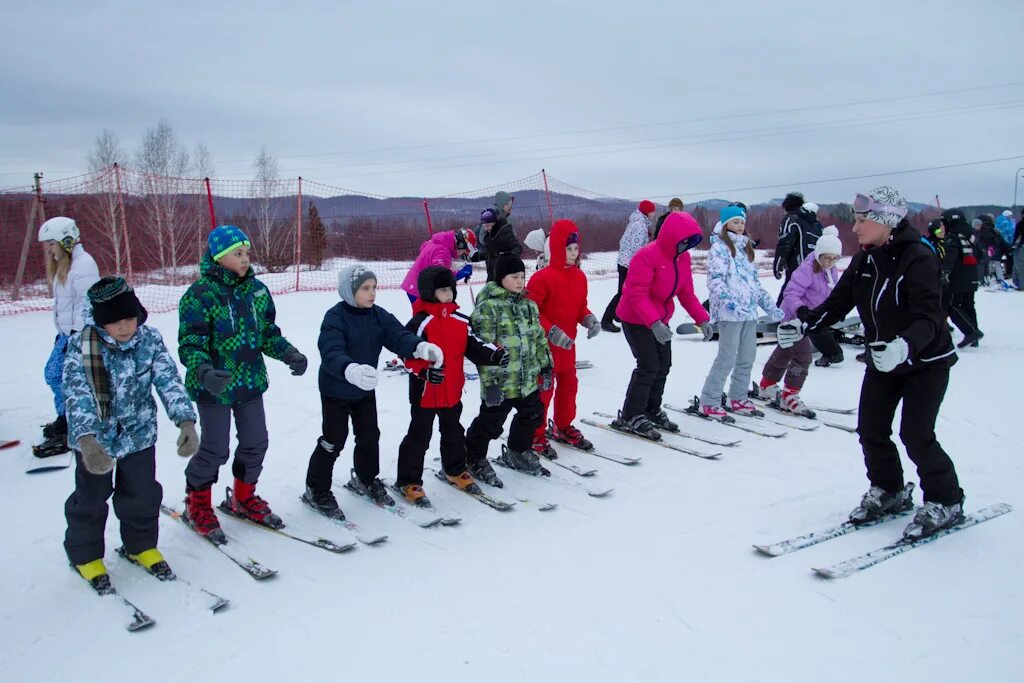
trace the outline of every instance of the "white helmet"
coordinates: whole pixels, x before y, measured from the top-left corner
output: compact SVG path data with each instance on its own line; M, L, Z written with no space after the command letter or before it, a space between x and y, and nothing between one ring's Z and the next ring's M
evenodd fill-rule
M1003 216L1008 217L1012 217L1012 211L1008 210L1004 210L1002 213Z
M38 238L39 241L46 241L53 240L61 243L65 250L70 251L74 244L79 240L80 232L74 220L67 217L59 216L50 219L44 222L39 229Z

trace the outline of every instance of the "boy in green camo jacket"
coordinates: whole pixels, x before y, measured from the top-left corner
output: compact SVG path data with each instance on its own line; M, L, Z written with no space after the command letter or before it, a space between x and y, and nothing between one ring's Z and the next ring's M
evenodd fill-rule
M225 541L211 503L211 487L218 479L219 468L228 461L231 418L233 414L238 442L232 467L234 483L220 509L276 529L284 526L279 517L273 514L268 503L254 492L269 444L262 395L269 388L263 354L288 364L294 376L304 374L308 359L286 340L275 323L276 309L267 286L255 277L249 262L250 240L237 226L221 225L211 232L200 266L201 276L182 297L179 309L179 358L186 368L186 388L198 407L201 428L200 447L186 468L185 520L199 533L217 543Z

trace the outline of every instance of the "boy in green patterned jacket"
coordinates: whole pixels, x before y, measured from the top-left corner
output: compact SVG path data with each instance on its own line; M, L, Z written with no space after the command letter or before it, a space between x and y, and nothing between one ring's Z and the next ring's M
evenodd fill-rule
M186 468L185 520L199 533L217 544L226 541L211 504L211 487L218 479L219 468L229 460L231 418L233 414L238 442L232 466L234 482L220 508L227 512L276 529L284 525L255 490L269 443L262 396L269 386L263 354L288 364L294 376L304 374L308 360L284 338L275 322L276 310L268 287L255 277L249 262L250 241L238 227L223 224L211 232L200 266L201 276L181 298L179 310L179 358L186 368L186 388L198 407L201 428L200 447Z

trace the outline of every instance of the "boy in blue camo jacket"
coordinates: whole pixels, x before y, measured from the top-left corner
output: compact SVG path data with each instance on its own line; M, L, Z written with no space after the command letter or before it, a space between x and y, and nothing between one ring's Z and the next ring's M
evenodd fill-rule
M91 311L86 313L84 329L70 338L64 367L63 386L66 399L69 444L76 450L75 489L65 503L67 526L64 546L71 564L98 592L109 590L110 584L104 564L104 530L108 509L106 501L113 495L115 513L120 521L124 555L163 579L174 577L157 546L162 487L155 477L155 444L157 437L157 411L151 390L155 388L171 420L178 426L177 453L187 458L197 451L196 415L175 366L158 330L144 325L148 314L123 278L107 276L87 290Z

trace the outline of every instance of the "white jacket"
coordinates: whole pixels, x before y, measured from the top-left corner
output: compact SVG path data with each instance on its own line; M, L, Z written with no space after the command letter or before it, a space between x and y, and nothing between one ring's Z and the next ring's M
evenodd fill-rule
M54 323L58 331L65 335L70 335L72 331L81 331L84 325L83 317L87 303L87 290L100 279L97 263L85 250L80 242L73 247L72 262L65 283L61 283L58 278L54 278Z
M649 243L651 222L643 213L636 209L630 216L627 226L621 238L617 260L617 265L628 268L631 260L637 251Z
M537 262L536 268L538 271L547 266L550 262L550 238L545 233L543 229L539 228L527 234L524 240L524 244L535 251L541 252Z

